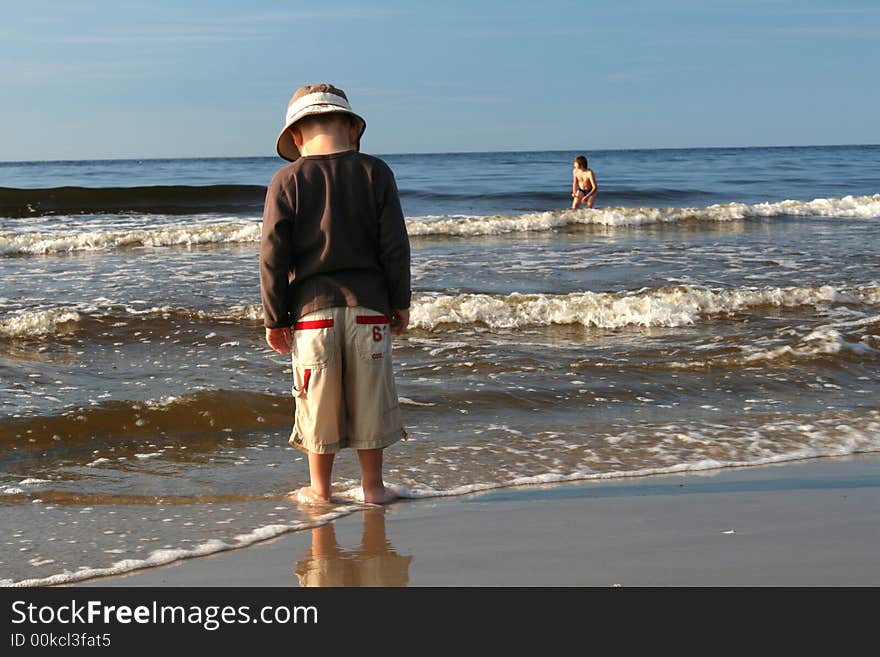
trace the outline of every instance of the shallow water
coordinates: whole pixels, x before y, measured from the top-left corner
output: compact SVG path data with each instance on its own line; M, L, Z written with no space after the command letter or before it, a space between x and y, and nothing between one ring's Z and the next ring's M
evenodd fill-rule
M387 156L398 178L413 245L414 296L411 332L394 343L398 385L410 438L387 451L386 479L406 496L452 495L520 484L710 469L880 450L880 247L873 234L880 220L880 147L595 152L589 155L600 186L595 210L567 211L572 153L523 153ZM0 219L0 428L1 580L62 582L225 549L314 524L284 494L307 481L307 463L287 444L292 412L289 364L263 344L257 268L258 213L251 209L279 160L245 159L0 164L0 207L10 208L32 189L35 210ZM357 460L343 454L336 469L336 494L352 503L356 496ZM149 187L146 193L71 191L55 209L39 205L59 187ZM191 214L166 202L171 197L197 205ZM344 503L334 513L347 513L358 506Z

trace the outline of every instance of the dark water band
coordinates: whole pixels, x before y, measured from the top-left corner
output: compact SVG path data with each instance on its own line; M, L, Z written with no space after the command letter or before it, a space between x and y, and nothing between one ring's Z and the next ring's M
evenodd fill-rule
M0 216L19 217L71 214L133 213L150 213L179 215L205 213L258 214L262 212L266 188L254 185L212 185L208 186L159 186L103 188L65 187L34 189L0 188Z

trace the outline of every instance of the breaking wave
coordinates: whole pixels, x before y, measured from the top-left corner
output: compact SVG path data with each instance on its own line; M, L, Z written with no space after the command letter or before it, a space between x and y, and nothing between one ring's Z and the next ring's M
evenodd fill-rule
M714 205L701 208L665 208L625 207L552 211L511 216L432 216L412 219L407 222L408 233L413 236L443 235L458 236L491 235L518 232L551 230L576 225L634 226L692 221L716 222L789 216L872 218L880 216L880 193L869 196L834 198L822 198L809 201L784 200L779 202L753 204L733 203Z
M38 337L60 333L65 329L75 329L77 324L82 318L79 312L66 309L54 309L45 311L23 312L8 318L0 319L0 337L13 338Z
M788 216L856 218L880 218L880 193L868 196L817 199L810 201L787 200L773 203L746 204L733 203L697 208L614 207L596 209L558 210L516 215L483 216L455 215L412 217L407 219L407 230L411 236L456 236L460 237L554 230L576 225L633 226L687 222L719 222ZM0 255L24 255L106 250L135 247L161 247L240 243L259 243L261 223L254 219L246 223L222 223L115 231L63 231L47 233L0 233ZM258 215L262 209L261 205L253 211Z
M209 244L251 243L260 241L261 223L252 223L213 224L193 226L179 226L162 229L147 229L124 231L85 231L54 233L0 234L0 255L26 255L109 250L120 248L143 247L191 246Z
M484 324L492 328L510 328L559 324L578 324L591 327L613 329L626 326L673 327L695 324L701 316L734 313L761 306L788 307L828 304L861 304L874 305L880 302L880 286L841 289L830 286L712 289L693 286L677 286L616 293L579 292L561 295L515 293L508 295L469 294L424 296L417 299L411 310L411 327L432 329L445 324Z
M481 324L494 329L505 329L529 326L576 325L606 329L614 329L630 326L657 327L674 327L696 324L701 317L742 312L761 307L791 308L800 306L851 305L874 306L880 304L880 285L872 284L853 287L836 286L707 288L698 286L673 286L622 292L577 292L566 294L427 294L414 297L411 308L410 327L414 329L434 330L444 326ZM105 331L112 322L131 322L151 320L173 320L209 323L259 322L263 319L262 308L257 305L246 305L214 310L204 310L167 306L138 309L109 301L105 304L24 312L0 319L0 339L38 338L63 333L89 330L89 322L97 322L96 330Z

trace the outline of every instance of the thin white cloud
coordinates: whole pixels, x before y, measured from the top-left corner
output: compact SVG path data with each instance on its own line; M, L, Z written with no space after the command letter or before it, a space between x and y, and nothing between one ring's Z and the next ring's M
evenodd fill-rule
M581 37L598 30L589 26L578 25L563 27L543 27L531 26L521 27L513 26L509 27L491 26L459 29L454 33L458 37L467 38L490 39L496 38L509 39L520 39L525 40L543 37Z
M270 37L296 26L298 22L330 20L364 20L370 18L386 18L407 13L399 10L379 7L343 7L301 11L261 12L208 20L186 21L148 25L108 27L92 33L70 34L52 38L52 42L73 45L142 46L193 45L245 41Z
M371 103L376 99L383 101L392 101L396 103L429 103L434 105L438 104L438 97L433 95L396 89L388 89L352 86L346 88L349 96L364 99L364 102ZM495 104L511 102L511 97L497 94L468 94L442 93L442 103L481 104Z
M607 74L607 80L611 82L635 82L642 79L642 74L635 71L614 71Z
M106 81L116 79L129 79L132 74L147 74L154 70L154 63L147 61L138 63L130 62L97 62L67 63L57 62L49 63L0 61L0 83L21 85L25 86L36 83L66 81L75 79L80 82L90 79Z
M187 45L230 42L254 39L269 36L263 31L252 28L240 28L234 29L209 25L191 26L164 26L158 25L150 28L124 29L115 29L100 33L63 36L52 40L58 43L78 45L109 45L132 46L168 45Z
M789 36L800 38L823 38L857 40L880 40L880 26L849 26L818 25L814 26L790 26L761 28L760 32L778 37Z
M385 7L378 7L354 6L352 7L323 8L301 11L262 12L235 16L217 21L219 23L227 23L240 24L245 22L254 23L278 23L296 21L327 20L361 19L408 15L411 12Z

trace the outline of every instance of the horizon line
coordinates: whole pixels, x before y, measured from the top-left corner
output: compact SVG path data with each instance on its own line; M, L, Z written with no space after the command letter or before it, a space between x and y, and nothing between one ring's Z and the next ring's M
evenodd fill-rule
M469 151L425 151L369 153L379 157L419 155L473 155L529 153L615 152L651 151L700 150L732 150L765 149L822 148L857 147L878 147L880 143L839 143L835 144L767 145L733 146L691 146L657 147L605 148L588 149L508 150ZM193 155L189 156L140 156L96 157L73 159L0 160L0 165L75 162L193 160L232 159L275 159L285 161L277 155L214 155L206 156Z

